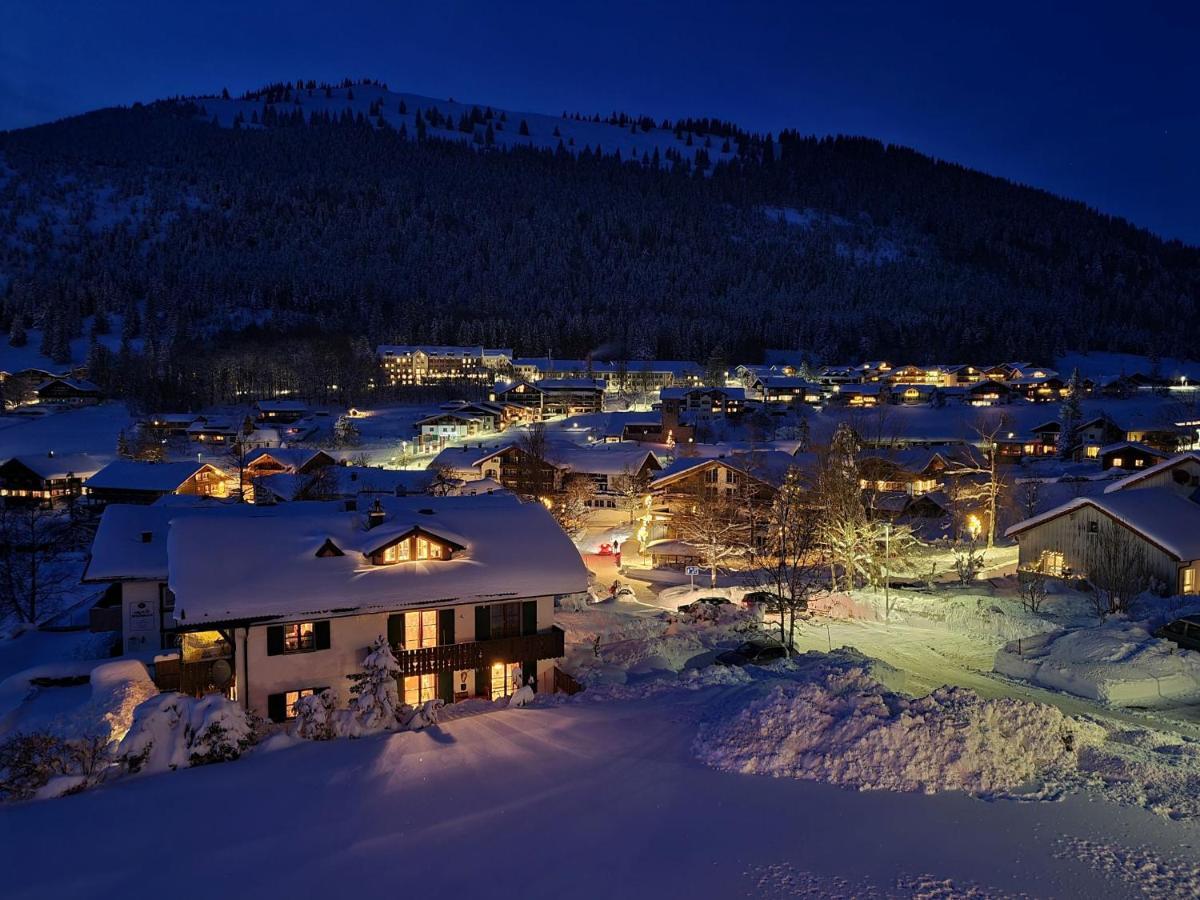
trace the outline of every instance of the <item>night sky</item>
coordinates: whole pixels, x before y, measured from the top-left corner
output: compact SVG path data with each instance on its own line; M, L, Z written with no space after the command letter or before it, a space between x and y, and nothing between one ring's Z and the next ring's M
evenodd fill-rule
M1200 245L1200 4L1190 3L849 3L636 3L619 0L541 4L429 2L304 3L58 2L13 0L0 20L0 128L22 127L99 107L180 94L241 90L277 80L373 76L394 89L531 111L627 112L662 117L713 115L761 132L790 126L806 133L866 134L1073 197L1163 234Z

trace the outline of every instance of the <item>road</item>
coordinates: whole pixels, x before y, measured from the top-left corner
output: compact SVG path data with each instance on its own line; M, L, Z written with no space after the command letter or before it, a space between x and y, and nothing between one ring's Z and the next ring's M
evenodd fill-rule
M1112 707L1087 699L998 676L991 671L997 644L951 634L944 630L911 625L847 620L818 619L797 627L798 649L826 651L831 647L852 646L868 656L882 660L901 671L902 679L892 686L914 695L923 694L947 684L969 688L988 698L1011 697L1053 705L1067 714L1095 716L1139 727L1170 731L1200 740L1200 706L1186 706L1150 711Z

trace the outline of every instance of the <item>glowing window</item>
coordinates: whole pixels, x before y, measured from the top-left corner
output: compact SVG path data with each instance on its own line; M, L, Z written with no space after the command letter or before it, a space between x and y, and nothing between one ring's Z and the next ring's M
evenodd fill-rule
M435 699L437 694L437 674L426 674L417 676L406 676L403 680L403 702L411 706Z
M437 642L437 610L426 610L422 611L405 613L405 649L436 646Z

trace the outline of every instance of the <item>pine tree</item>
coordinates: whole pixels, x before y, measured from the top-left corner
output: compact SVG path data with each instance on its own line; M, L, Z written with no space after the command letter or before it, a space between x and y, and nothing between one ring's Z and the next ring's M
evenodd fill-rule
M1061 427L1059 438L1058 451L1061 458L1068 458L1074 448L1074 433L1082 421L1082 397L1083 389L1080 374L1076 367L1067 386L1067 392L1061 404L1059 417Z
M524 136L530 136L530 131L526 120L522 119L519 125L519 135Z
M352 682L350 709L361 728L368 732L396 727L398 713L401 707L398 694L397 679L400 668L385 638L379 635L371 645L363 662L363 671L349 676Z
M26 331L19 315L13 319L9 334L9 345L13 347L22 347L26 346L28 340Z

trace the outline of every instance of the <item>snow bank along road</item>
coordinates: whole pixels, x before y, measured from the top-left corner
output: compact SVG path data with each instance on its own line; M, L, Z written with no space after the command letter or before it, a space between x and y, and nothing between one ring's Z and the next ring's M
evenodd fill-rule
M741 708L761 694L762 684L665 691L649 698L596 702L585 693L568 702L454 718L427 732L300 745L223 764L128 780L58 801L23 804L0 812L5 898L126 897L155 882L176 898L341 896L389 884L420 897L484 896L537 898L940 897L970 896L1139 897L1190 896L1200 891L1200 867L1193 860L1200 824L1166 820L1143 810L1074 795L1061 802L984 801L953 793L930 795L851 791L810 781L729 774L705 767L692 756L692 743L702 719Z

